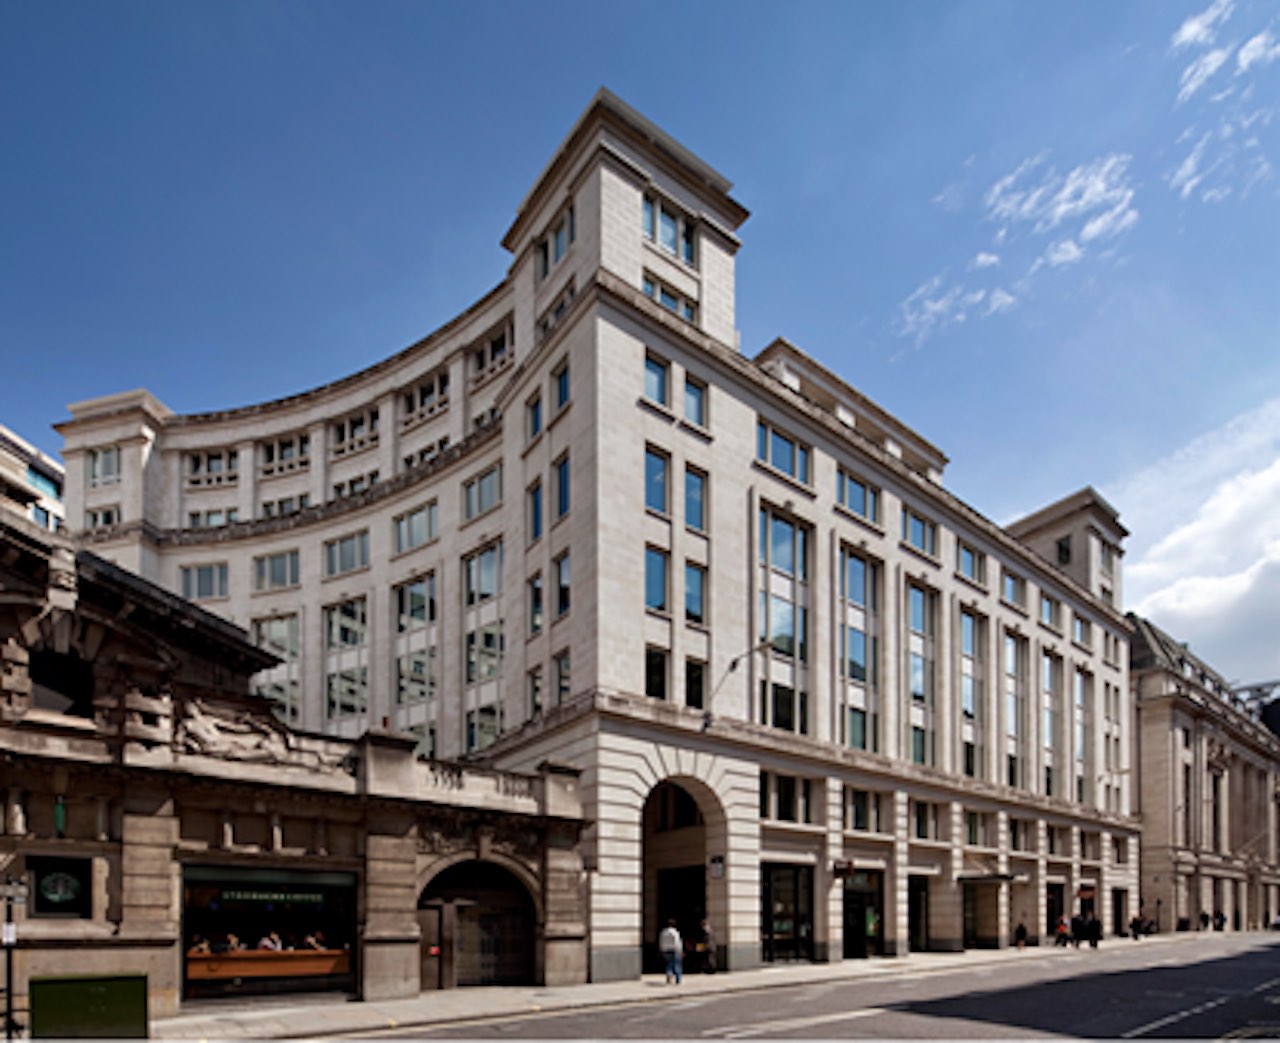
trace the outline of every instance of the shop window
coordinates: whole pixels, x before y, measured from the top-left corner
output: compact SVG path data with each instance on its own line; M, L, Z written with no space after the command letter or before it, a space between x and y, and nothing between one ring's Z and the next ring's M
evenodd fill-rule
M92 917L92 860L88 858L42 857L28 857L27 864L32 880L31 895L31 916L87 919Z

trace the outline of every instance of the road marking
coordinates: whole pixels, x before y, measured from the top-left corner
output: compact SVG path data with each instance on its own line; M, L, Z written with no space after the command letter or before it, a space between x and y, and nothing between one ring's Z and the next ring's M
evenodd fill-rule
M1234 997L1225 996L1170 1015L1125 1033L1121 1034L1120 1038L1125 1039L1135 1038L1185 1019L1211 1010L1227 1002Z
M731 1026L705 1030L701 1035L730 1039L741 1039L778 1033L846 1020L851 1020L878 1015L887 1012L882 1008L873 1007L857 1010L755 1023L749 1026Z

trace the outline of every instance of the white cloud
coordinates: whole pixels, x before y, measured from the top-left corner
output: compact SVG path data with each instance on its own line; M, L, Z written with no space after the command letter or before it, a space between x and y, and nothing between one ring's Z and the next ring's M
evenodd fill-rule
M1215 25L1228 19L1234 7L1233 0L1215 0L1209 7L1197 15L1187 18L1173 35L1171 41L1172 47L1176 50L1192 45L1206 46L1212 43L1216 37Z
M1198 91L1222 66L1230 56L1231 48L1227 47L1211 51L1203 55L1184 69L1180 81L1180 87L1177 99L1178 104L1182 104Z
M921 344L937 331L966 322L970 312L986 299L986 291L982 289L967 292L962 284L954 284L944 289L946 273L944 272L926 281L901 302L895 328L898 335L914 339L917 345Z
M1042 153L1024 161L1010 174L997 181L985 195L988 218L1004 222L1030 223L1037 234L1045 234L1078 219L1089 218L1080 237L1085 240L1104 235L1116 235L1136 224L1140 213L1132 206L1136 193L1128 179L1130 155L1115 153L1078 166L1061 176L1053 167L1043 169L1046 155ZM1028 175L1040 170L1038 179L1031 179Z
M990 315L1007 311L1014 307L1017 301L1015 297L1001 288L996 288L989 295L988 304L985 314Z
M1000 257L995 254L987 252L979 252L970 263L970 269L982 269L1000 265Z
M1078 262L1084 256L1084 252L1072 239L1068 238L1052 244L1044 255L1046 262L1052 267L1058 267Z
M1214 203L1224 201L1231 195L1232 189L1228 187L1220 187L1207 190L1202 194L1202 201L1209 203Z
M1206 133L1197 143L1192 150L1169 179L1170 188L1180 192L1181 198L1185 199L1189 197L1196 187L1203 179L1205 175L1199 171L1199 166L1203 158L1210 136Z
M1280 57L1280 41L1268 30L1264 30L1248 40L1239 50L1236 57L1237 65L1236 75L1246 74L1250 67L1257 64L1266 65Z
M1181 640L1188 640L1223 674L1244 679L1280 676L1280 596L1280 425L1280 398L1276 398L1211 432L1104 492L1132 531L1125 572L1126 602L1140 614L1149 616Z
M948 213L957 213L963 210L964 206L963 190L957 182L949 185L932 197L931 202Z

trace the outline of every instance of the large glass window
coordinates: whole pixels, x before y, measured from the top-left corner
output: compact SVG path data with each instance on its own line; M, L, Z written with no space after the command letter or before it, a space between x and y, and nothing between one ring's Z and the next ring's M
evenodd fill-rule
M668 553L655 547L646 547L645 556L645 607L650 610L664 612L669 611L668 578Z
M403 553L436 538L438 534L438 508L434 500L424 506L396 517L393 521L396 553Z
M758 424L757 439L757 458L777 470L806 484L811 481L810 462L810 448L776 429L764 420L760 420Z
M837 472L837 499L840 504L855 514L872 522L878 522L880 513L880 492L876 487L840 468Z
M665 361L652 356L646 356L644 389L645 397L651 401L663 406L668 405L669 395L669 364Z
M700 624L708 623L706 607L706 595L705 590L707 571L705 567L692 562L687 562L685 574L685 613L687 621Z
M181 573L183 596L190 600L221 598L228 596L228 566L225 562L183 567Z
M255 590L260 591L288 588L299 584L299 551L292 550L255 558L254 563Z
M501 481L501 464L496 464L464 484L464 500L465 518L470 519L491 509L501 501L502 494Z
M501 593L501 578L502 548L500 542L467 557L464 561L465 594L467 606L474 606L495 597Z
M667 455L653 448L647 448L645 452L645 504L647 508L664 514L668 513L668 482L669 460Z
M368 540L367 529L325 543L325 576L333 576L367 567L369 563Z
M693 468L686 468L685 477L685 516L686 524L689 528L699 532L707 532L706 519L707 475Z

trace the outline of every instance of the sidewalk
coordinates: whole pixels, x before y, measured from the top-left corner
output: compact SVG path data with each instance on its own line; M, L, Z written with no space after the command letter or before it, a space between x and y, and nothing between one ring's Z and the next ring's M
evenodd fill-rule
M1060 949L1051 945L1024 949L973 950L957 953L913 953L903 957L850 960L835 963L770 965L750 970L713 975L688 975L680 987L667 986L662 975L646 975L639 979L618 982L564 986L477 987L428 992L406 999L357 1003L341 996L307 996L305 1000L229 1001L205 1004L200 1011L151 1022L151 1036L163 1039L294 1039L390 1029L403 1029L535 1013L676 1000L702 994L720 994L853 979L915 975L1003 963L1012 960L1044 960L1088 953L1088 949ZM1195 934L1149 936L1137 943L1125 938L1107 938L1101 945L1161 945L1196 940Z

